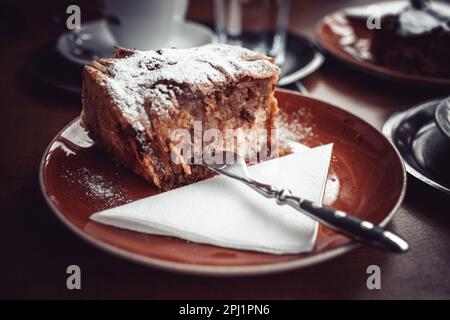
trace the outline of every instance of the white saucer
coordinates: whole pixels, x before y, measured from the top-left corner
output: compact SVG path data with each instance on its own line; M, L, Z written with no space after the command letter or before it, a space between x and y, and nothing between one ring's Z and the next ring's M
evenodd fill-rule
M107 57L111 57L114 51L115 41L108 30L104 20L94 20L83 25L79 34L83 39L82 47L95 52L94 58ZM215 35L209 28L197 23L189 21L178 22L176 27L178 30L173 38L168 40L166 47L186 48L199 46L215 42ZM73 45L73 41L68 32L64 32L58 39L56 45L57 51L66 59L76 64L83 65L90 63L92 59L87 58L74 55L72 51Z

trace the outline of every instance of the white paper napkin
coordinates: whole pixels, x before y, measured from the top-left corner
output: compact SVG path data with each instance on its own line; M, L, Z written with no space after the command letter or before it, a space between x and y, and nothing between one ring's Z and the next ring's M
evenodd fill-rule
M278 254L297 253L310 251L314 245L318 224L303 214L290 207L277 205L274 199L267 199L243 184L223 176L218 176L213 178L100 212L94 214L90 218L97 222L117 227L150 234L171 236L195 242L210 244L225 247ZM318 202L322 201L333 146L329 144L296 153L249 167L252 176L264 182L291 189L294 194Z

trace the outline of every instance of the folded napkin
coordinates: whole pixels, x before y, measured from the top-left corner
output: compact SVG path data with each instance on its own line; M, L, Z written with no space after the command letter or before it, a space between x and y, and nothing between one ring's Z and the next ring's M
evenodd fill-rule
M290 207L277 205L275 200L265 198L245 185L223 176L216 177L93 214L90 218L97 222L117 227L150 234L171 236L196 242L232 248L277 254L296 253L310 251L314 245L318 224L303 214ZM332 150L332 144L295 152L296 153L249 167L250 174L256 179L280 187L289 188L296 195L318 202L322 201Z

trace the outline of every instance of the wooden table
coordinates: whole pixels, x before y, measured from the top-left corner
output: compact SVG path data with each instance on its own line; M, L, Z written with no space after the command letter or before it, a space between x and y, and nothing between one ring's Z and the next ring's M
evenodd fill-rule
M3 3L8 10L3 10L0 22L2 49L0 84L1 92L1 125L2 129L0 161L1 251L0 298L221 298L282 299L327 298L375 299L382 298L450 298L450 219L449 198L409 177L406 199L389 227L407 238L411 245L411 251L403 255L390 254L364 247L328 262L305 269L277 275L248 278L207 278L181 275L149 269L115 258L92 247L76 237L59 223L44 203L38 187L37 171L40 158L50 139L80 112L80 98L33 82L20 71L29 54L38 46L53 39L65 29L65 8L76 1L49 1L37 4L9 0ZM303 82L313 97L335 104L363 118L379 129L387 117L396 110L449 92L419 88L413 89L364 76L329 60L322 68ZM360 3L365 1L344 1L292 0L291 30L311 34L314 22L325 14L346 5ZM189 15L190 19L212 20L212 7L210 1L192 0ZM66 266L78 264L82 270L82 290L70 291L66 289ZM382 290L368 290L366 286L366 268L373 264L381 266ZM98 15L93 1L79 1L84 22Z

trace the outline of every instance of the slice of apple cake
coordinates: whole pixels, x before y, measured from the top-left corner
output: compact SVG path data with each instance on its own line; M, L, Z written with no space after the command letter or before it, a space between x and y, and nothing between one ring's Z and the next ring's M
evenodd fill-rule
M95 61L85 67L83 74L83 97L82 124L96 143L102 146L120 162L161 189L166 190L196 181L211 173L203 166L198 166L179 149L175 132L187 132L192 134L191 146L195 148L194 131L199 130L202 135L210 129L214 129L225 136L228 129L249 129L259 133L261 128L267 132L275 128L275 119L278 109L274 93L279 73L279 69L270 58L240 47L221 44L213 44L189 49L164 49L156 51L139 51L117 48L114 58ZM255 135L251 136L259 142L253 147L238 149L247 158L262 150L261 140L270 140L270 134ZM237 139L236 148L242 140Z

